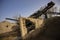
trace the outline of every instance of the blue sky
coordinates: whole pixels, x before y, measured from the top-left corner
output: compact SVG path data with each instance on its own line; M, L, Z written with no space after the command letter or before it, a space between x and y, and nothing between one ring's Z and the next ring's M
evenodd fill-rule
M0 21L4 20L6 18L13 18L15 16L21 15L23 17L27 17L38 10L40 7L45 5L49 2L52 0L50 0L0 0ZM51 1L54 1L55 2L58 7L60 3L60 0L53 0Z

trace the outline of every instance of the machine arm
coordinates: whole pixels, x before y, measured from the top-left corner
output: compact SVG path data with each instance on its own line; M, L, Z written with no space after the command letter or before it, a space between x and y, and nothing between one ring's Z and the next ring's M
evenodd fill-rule
M51 8L55 5L55 3L51 1L52 2L49 2L45 8L41 11L39 10L35 13L28 17L37 18L43 14L46 14L46 11Z

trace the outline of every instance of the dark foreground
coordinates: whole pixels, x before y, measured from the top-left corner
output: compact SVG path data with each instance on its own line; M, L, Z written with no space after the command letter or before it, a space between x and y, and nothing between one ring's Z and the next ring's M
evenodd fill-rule
M53 17L55 18L51 18L47 19L41 29L40 28L36 30L30 34L27 35L24 40L60 40L60 17Z

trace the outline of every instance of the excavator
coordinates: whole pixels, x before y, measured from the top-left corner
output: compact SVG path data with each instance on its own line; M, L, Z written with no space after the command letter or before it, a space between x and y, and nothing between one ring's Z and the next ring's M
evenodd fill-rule
M46 13L47 11L48 10L54 6L55 4L55 3L51 1L52 2L49 2L45 8L41 11L39 10L35 13L34 13L27 18L36 18L34 19L39 18L43 13L45 15L45 19L47 19L48 18ZM33 23L34 22L32 22L28 20L28 22L26 19L26 24L27 30L30 30L28 32L35 28L34 25L32 28ZM19 20L8 18L5 19L10 20L17 21ZM30 25L30 26L29 27L29 25Z
M31 15L28 18L34 18L36 19L39 18L41 15L44 14L46 19L48 18L46 12L47 12L47 10L48 10L53 7L55 4L54 2L51 1L51 2L48 3L47 6L44 9L40 11L39 9L37 12ZM26 21L26 26L28 26L26 27L27 28L27 30L30 30L28 32L30 32L32 30L35 29L35 27L31 25L34 25L35 24L28 20L28 21ZM6 33L3 35L3 34L0 34L0 37L6 37L10 35L16 34L16 32L13 31ZM17 23L16 24L19 25L19 23L18 23L19 20L16 20L16 19L6 18L8 20L16 21ZM18 31L18 33L21 33ZM30 26L29 24L31 24ZM20 29L19 29L20 30Z

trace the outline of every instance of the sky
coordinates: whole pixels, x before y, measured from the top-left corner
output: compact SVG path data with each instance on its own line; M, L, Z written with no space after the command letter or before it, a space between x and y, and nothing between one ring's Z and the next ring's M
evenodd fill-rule
M44 6L49 2L51 1L51 0L0 0L0 21L5 20L5 18L15 18L13 17L21 15L23 17L27 17L35 12L39 9L40 9L40 7ZM59 8L60 6L59 7L60 4L60 0L52 0L54 3L55 1L55 3Z

